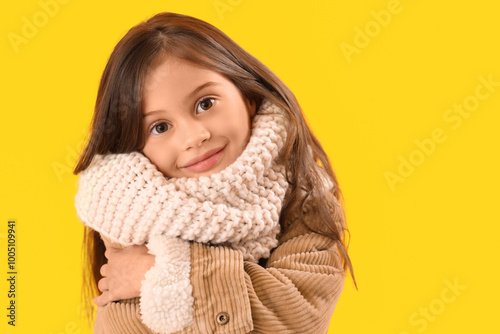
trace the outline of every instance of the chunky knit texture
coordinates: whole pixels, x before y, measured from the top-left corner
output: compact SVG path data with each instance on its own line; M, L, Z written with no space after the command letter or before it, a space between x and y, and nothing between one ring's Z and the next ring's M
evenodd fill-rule
M77 214L84 223L99 233L110 242L124 246L147 243L150 253L155 255L156 263L146 274L141 286L140 312L142 320L151 330L162 333L173 333L193 324L194 301L190 279L191 261L189 241L228 245L241 252L245 260L254 262L263 257L269 257L271 249L278 245L277 236L280 231L279 218L281 207L288 185L285 176L285 167L274 162L284 144L286 133L283 112L275 105L266 100L253 120L251 137L245 149L235 162L220 172L199 178L166 178L147 157L139 153L97 155L87 169L80 174L79 187L75 200Z
M234 163L218 173L197 178L167 178L143 155L139 153L97 155L87 169L81 173L75 203L77 214L83 222L109 239L125 246L146 243L154 236L161 235L180 238L184 240L216 244L227 244L243 253L245 260L256 262L260 257L268 257L271 249L277 246L276 236L279 232L279 215L288 184L285 177L285 166L274 163L286 137L283 112L275 105L266 100L253 118L251 135L248 145Z

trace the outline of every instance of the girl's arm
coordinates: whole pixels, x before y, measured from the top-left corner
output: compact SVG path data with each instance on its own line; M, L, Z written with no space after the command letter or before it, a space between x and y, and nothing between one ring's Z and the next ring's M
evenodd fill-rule
M195 319L199 317L202 321L195 323L202 333L226 332L246 333L252 330L258 333L326 333L333 312L343 287L344 275L340 259L335 244L329 239L316 234L309 233L296 236L289 235L284 237L281 244L272 254L265 267L249 262L242 262L239 254L231 249L222 247L209 247L199 244L192 245L193 259L202 259L192 270L192 281L197 283L193 287L195 302ZM217 321L218 317L226 312L229 316L229 322L225 325L220 325ZM218 291L207 304L203 299L205 291Z
M252 262L244 261L240 252L225 246L209 246L205 244L190 243L190 279L194 301L192 308L192 323L178 333L247 333L253 330L257 333L326 333L330 319L343 287L344 275L340 258L335 242L328 238L307 231L300 223L296 223L290 226L280 239L280 245L274 251L264 267ZM159 308L143 309L135 313L121 304L111 303L102 309L96 321L118 332L126 332L125 326L137 326L146 333L152 333L141 320L141 312L143 318L162 320L161 300L157 300ZM167 328L152 327L158 331L167 333L172 332ZM157 256L155 266L166 260ZM156 282L161 282L162 278L156 276ZM143 286L152 283L145 280ZM160 283L155 289L163 288ZM155 296L148 296L154 300Z

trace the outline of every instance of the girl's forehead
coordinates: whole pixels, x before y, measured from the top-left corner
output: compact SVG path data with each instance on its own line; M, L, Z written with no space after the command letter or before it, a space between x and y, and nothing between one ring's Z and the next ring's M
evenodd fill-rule
M212 89L222 94L237 94L239 92L230 79L217 72L192 62L176 58L167 58L156 67L149 72L145 79L142 102L144 111L156 109L161 109L161 105L167 100L171 104L186 104L199 93Z
M221 75L217 72L198 64L174 57L167 57L162 62L147 73L145 77L145 91L151 90L156 88L160 85L166 85L171 84L174 88L182 84L191 84L195 85L198 81L202 81L209 78L212 80L225 80L225 77Z

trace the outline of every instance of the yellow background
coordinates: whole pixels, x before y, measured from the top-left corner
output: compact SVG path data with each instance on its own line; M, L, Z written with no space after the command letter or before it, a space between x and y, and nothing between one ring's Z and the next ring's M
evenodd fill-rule
M160 11L173 11L195 16L214 24L269 67L292 89L305 111L307 119L329 154L345 196L348 222L352 236L350 251L359 288L357 292L349 278L331 322L331 333L499 333L499 275L499 165L500 86L482 87L480 78L500 82L499 5L490 0L458 1L403 0L399 1L266 1L262 0L138 1L66 1L44 19L43 8L37 0L5 3L0 15L1 79L2 108L1 115L0 213L1 333L91 333L79 316L81 226L76 217L73 202L76 178L71 173L83 137L91 118L100 76L114 46L130 27ZM8 218L17 220L18 271L16 328L7 325L6 238ZM23 44L14 47L8 36L22 35L26 20L41 25ZM448 109L465 104L472 110L469 116L459 118ZM394 184L387 181L387 173L400 174ZM445 140L438 142L431 135L437 129ZM218 13L213 5L227 5L225 13ZM416 142L428 143L426 155ZM353 52L350 56L342 51L348 44ZM413 166L400 167L411 158ZM449 285L459 284L458 290L450 290Z

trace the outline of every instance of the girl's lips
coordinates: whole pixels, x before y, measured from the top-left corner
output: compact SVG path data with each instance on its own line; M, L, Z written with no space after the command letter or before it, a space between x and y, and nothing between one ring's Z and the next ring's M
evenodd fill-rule
M210 169L216 165L220 160L224 152L224 147L218 147L220 148L213 149L198 157L190 161L185 165L182 168L189 170L193 172L203 172Z

